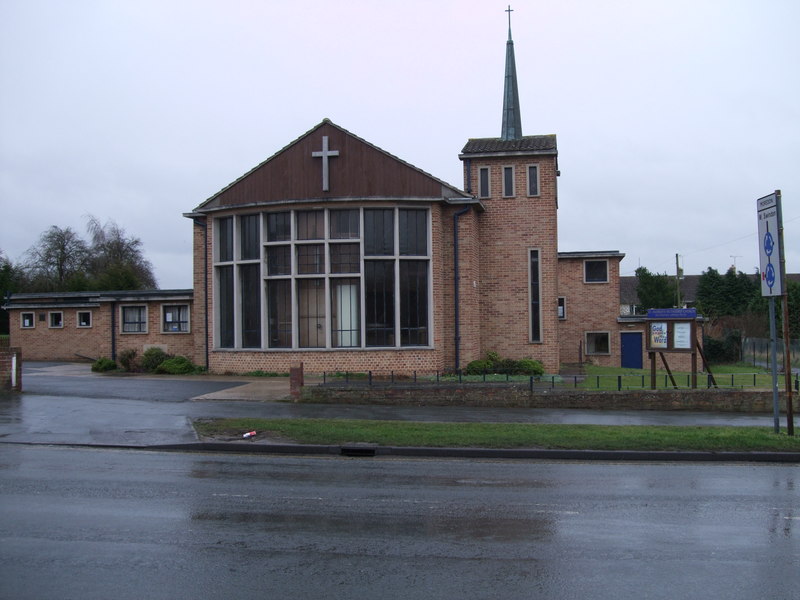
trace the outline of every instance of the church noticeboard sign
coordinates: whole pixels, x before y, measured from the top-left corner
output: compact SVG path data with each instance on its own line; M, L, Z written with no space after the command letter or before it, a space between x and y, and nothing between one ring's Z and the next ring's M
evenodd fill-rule
M649 309L647 314L648 326L647 347L648 351L669 352L692 352L695 333L696 309Z

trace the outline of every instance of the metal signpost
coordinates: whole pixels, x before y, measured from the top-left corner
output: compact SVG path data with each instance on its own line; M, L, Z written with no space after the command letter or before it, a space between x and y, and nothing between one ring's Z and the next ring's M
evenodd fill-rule
M757 200L758 231L760 262L761 294L769 299L770 341L773 397L774 433L780 432L777 354L777 337L775 307L775 297L782 296L785 349L789 347L788 328L788 297L785 286L785 262L783 250L783 233L781 207L781 192L778 190ZM791 388L791 374L790 357L787 349L784 353L787 379L787 432L793 436L793 412Z

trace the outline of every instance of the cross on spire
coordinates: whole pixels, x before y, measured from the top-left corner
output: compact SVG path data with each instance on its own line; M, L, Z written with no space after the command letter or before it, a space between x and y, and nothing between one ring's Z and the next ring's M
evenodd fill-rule
M501 139L506 141L520 139L522 135L521 119L519 97L514 52L514 44L511 35L511 14L513 10L510 6L504 11L508 13L509 25L509 35L506 47L505 82L504 88Z
M512 10L509 4L508 8L504 11L508 13L509 31L509 39L511 39L511 12L513 12L513 8Z
M312 157L318 158L316 157L322 158L322 191L329 191L329 157L339 157L339 151L329 150L329 145L328 147L329 140L328 136L322 136L322 151L312 151Z

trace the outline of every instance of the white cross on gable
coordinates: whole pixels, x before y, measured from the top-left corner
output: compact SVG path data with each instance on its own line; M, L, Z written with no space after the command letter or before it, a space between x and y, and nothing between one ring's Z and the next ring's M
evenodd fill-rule
M316 157L322 158L322 191L329 191L329 157L339 157L339 151L329 150L328 136L322 136L322 151L312 151L312 157L318 158Z

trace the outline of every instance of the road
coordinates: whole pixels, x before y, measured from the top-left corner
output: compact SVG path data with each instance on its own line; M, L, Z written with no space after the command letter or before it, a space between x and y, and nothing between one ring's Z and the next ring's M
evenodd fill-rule
M787 599L800 597L800 508L796 465L571 463L283 457L231 454L177 453L2 444L0 448L0 597L10 599L313 598L488 598L627 599L756 598Z

